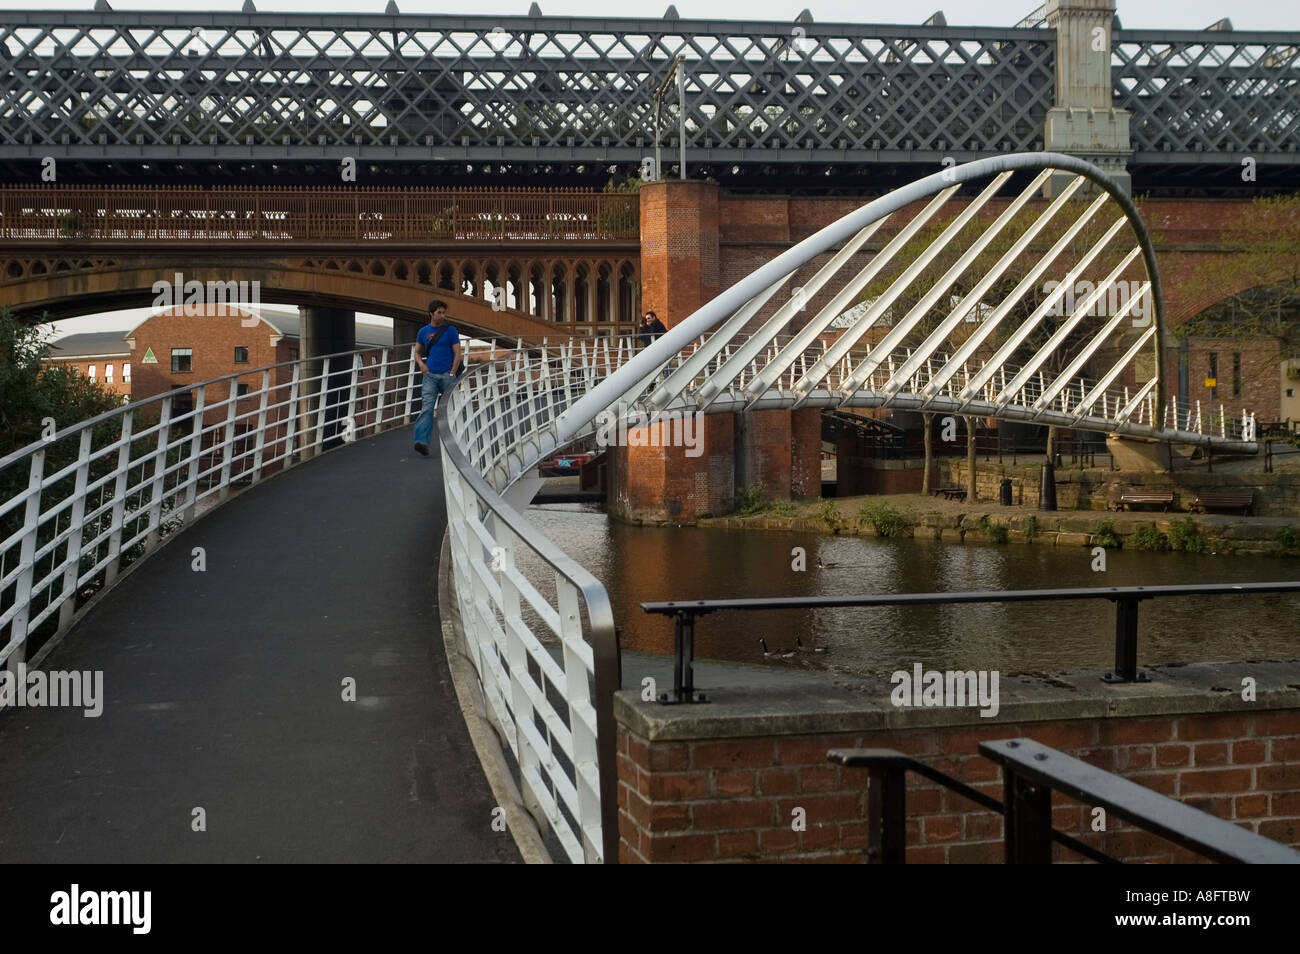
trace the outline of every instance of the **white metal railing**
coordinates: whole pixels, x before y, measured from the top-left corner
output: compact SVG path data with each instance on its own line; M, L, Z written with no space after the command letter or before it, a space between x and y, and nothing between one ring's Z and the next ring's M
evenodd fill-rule
M617 860L616 762L612 696L621 685L612 609L602 583L530 525L506 498L509 488L546 453L545 436L561 412L630 354L631 341L574 339L555 352L542 348L533 354L520 350L474 369L440 403L438 415L454 579L463 630L491 714L516 760L524 796L541 810L571 861L612 862Z
M70 624L74 615L123 572L197 515L226 500L234 487L255 484L328 447L407 422L417 399L411 348L367 349L253 369L177 389L71 425L0 460L0 476L26 486L0 503L0 663L14 671L19 663L46 655Z

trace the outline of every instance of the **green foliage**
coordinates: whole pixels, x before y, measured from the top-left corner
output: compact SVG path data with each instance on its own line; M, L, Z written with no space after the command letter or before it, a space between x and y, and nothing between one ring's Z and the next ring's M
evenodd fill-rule
M1126 548L1137 550L1152 551L1159 551L1168 549L1170 545L1169 539L1165 534L1158 531L1153 527L1143 526L1137 528L1126 537L1125 544Z
M832 530L838 530L842 523L843 519L833 499L824 499L819 505L816 510L816 516L827 524L828 528Z
M866 503L859 509L859 523L863 525L870 524L874 529L877 535L881 537L890 537L899 535L908 528L909 524L905 516L893 507L887 503Z
M611 176L603 188L604 193L620 193L637 194L644 181L639 174L632 175L620 183Z
M1002 525L993 523L986 514L977 521L977 527L989 537L990 542L998 544L1005 544L1008 540L1008 531L1006 527Z
M786 517L792 517L797 515L798 509L796 505L792 502L787 501L778 503L772 505L770 509L771 514L775 516Z
M1025 533L1028 538L1032 538L1037 533L1038 529L1036 515L1030 514L1025 521Z
M1300 549L1300 534L1294 525L1287 525L1279 528L1276 532L1275 538L1282 547L1287 550L1293 550Z
M448 237L453 236L456 208L453 204L431 218L431 232L434 237Z
M85 231L85 223L80 211L70 211L60 216L58 220L59 233L64 237L70 238L79 236Z
M1105 548L1116 548L1120 547L1120 542L1115 533L1115 529L1113 523L1109 521L1099 521L1096 526L1093 536L1093 544Z
M1198 553L1206 552L1209 547L1209 541L1201 533L1193 519L1189 517L1183 519L1172 521L1168 539L1170 548L1175 551Z
M46 480L65 470L69 472L47 484L40 495L41 511L48 513L73 492L77 480L74 465L79 456L81 435L49 440L54 432L121 407L121 398L71 368L60 366L42 368L41 362L48 351L48 329L17 321L7 308L0 308L0 458L38 444L43 452L42 472ZM35 574L38 579L48 575L66 556L65 546L47 547L58 535L71 529L71 509L65 509L41 523L36 534L36 548L46 552L36 560ZM10 500L28 488L34 457L30 453L0 471L0 502ZM18 505L0 518L0 539L8 539L23 529L26 507ZM92 449L104 447L120 436L120 420L112 419L92 428ZM91 539L107 528L111 514L101 510L99 516L83 516L83 539ZM107 454L90 464L88 480L92 485L116 466L117 454ZM32 616L42 612L59 589L58 584L35 589L31 597ZM57 613L30 634L29 651L34 651L57 625ZM111 483L91 498L92 507L114 498ZM144 524L129 516L125 528L128 534ZM82 559L81 571L88 571L94 563ZM139 457L156 447L156 437L151 447L140 449ZM13 596L12 588L0 594L5 600ZM124 565L133 555L128 551L122 555Z
M636 196L643 180L638 176L632 176L620 184L615 184L611 177L604 190L605 194L600 200L599 227L602 233L624 233L636 230L639 220L639 201Z
M1279 338L1288 351L1300 346L1300 322L1297 318L1297 308L1300 304L1300 194L1256 197L1249 212L1224 231L1221 240L1225 248L1233 249L1233 254L1209 258L1185 277L1183 293L1188 297L1216 303L1177 328L1175 336L1208 337L1235 340L1265 336ZM1224 297L1224 289L1238 288L1241 275L1251 275L1254 286Z
M739 516L750 516L760 513L768 507L768 502L765 498L762 485L757 483L749 486L740 491L735 501L734 513Z

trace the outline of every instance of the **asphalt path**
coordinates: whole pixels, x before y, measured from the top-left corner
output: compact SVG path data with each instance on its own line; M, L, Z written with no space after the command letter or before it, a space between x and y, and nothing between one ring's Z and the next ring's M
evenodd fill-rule
M330 452L247 490L180 533L108 593L39 667L46 671L102 671L103 714L88 719L80 708L11 708L0 714L0 862L513 862L521 859L510 835L492 824L495 804L471 744L450 678L439 629L435 565L446 521L439 460L414 454L409 426ZM206 569L196 572L194 549L202 547Z

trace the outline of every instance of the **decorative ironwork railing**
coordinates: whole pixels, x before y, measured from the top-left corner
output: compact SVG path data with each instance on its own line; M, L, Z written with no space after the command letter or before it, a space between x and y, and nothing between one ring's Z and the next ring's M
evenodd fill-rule
M255 188L28 186L0 186L0 240L46 240L303 243L326 242L400 242L426 244L442 241L639 241L639 203L635 194L543 189L458 189L279 187Z

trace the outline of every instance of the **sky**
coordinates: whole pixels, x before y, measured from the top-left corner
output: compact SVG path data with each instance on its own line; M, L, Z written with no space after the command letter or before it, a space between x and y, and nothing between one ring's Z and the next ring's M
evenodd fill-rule
M748 0L743 6L744 20L791 20L806 6L816 22L907 24L920 22L941 8L950 25L1010 26L1041 5L1035 0L929 0L921 7L899 4L864 3L859 0ZM1144 0L1117 0L1117 10L1124 28L1198 30L1227 16L1236 30L1300 30L1300 3L1290 0ZM342 3L331 0L254 0L259 11L310 13L383 13L387 0ZM738 19L735 0L675 0L680 17L690 19ZM612 10L606 0L537 0L544 15L605 17ZM0 9L90 10L94 0L50 0L40 3L0 0ZM531 0L485 0L474 5L472 15L525 15ZM426 0L396 0L402 13L466 13L464 5ZM116 10L185 10L189 5L177 0L109 0ZM618 9L622 16L658 17L668 7L668 0L654 0ZM239 12L243 0L210 0L204 9L215 12Z

